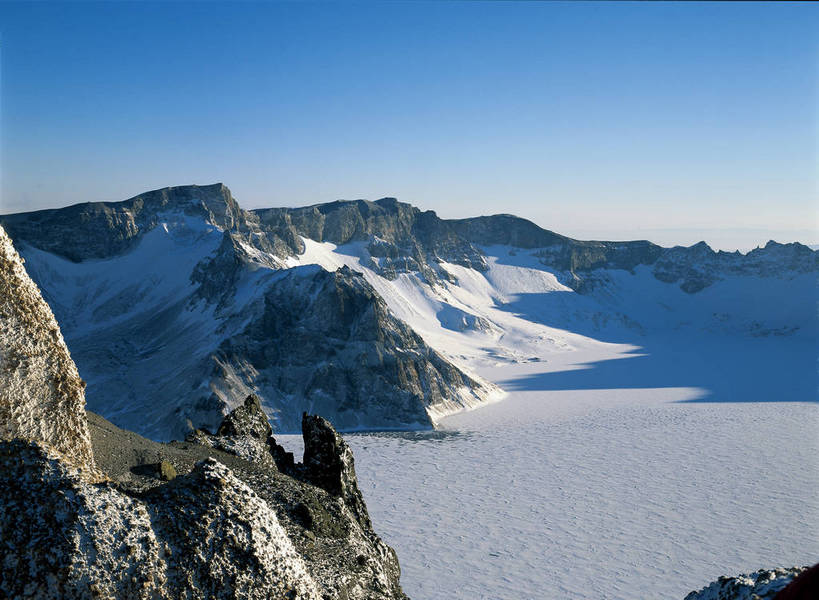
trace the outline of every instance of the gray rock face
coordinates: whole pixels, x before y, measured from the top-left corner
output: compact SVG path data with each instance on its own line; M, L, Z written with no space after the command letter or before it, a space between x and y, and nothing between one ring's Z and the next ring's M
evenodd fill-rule
M768 570L763 569L753 573L740 575L736 577L721 577L701 590L689 593L684 600L773 600L796 577L807 570L807 567L793 567Z
M325 241L340 245L355 241L365 241L372 256L382 259L373 265L376 271L388 278L394 278L397 273L416 271L435 282L441 273L434 267L442 260L481 270L487 267L481 251L456 233L432 211L423 212L416 208L392 198L385 198L374 202L362 200L342 201L302 208L286 209L261 209L253 211L263 228L269 228L283 239L290 232L318 241ZM301 251L297 245L290 248L293 254Z
M157 226L163 212L178 211L191 216L205 219L214 225L230 230L248 229L243 213L223 183L205 186L179 186L148 192L122 202L100 202L80 204L65 208L2 216L2 222L12 239L31 242L39 248L77 262L91 258L105 258L128 251L147 232Z
M84 382L80 378L52 313L36 286L28 276L21 260L1 226L0 229L0 439L21 438L43 442L61 454L66 462L91 474L94 470L94 461L85 416Z
M341 497L363 527L367 528L371 527L369 518L363 498L357 484L352 451L343 439L333 428L329 422L318 416L312 416L305 413L302 420L304 446L303 473L306 480L320 487L332 495Z
M457 403L464 389L481 391L483 385L461 372L428 346L412 329L391 314L383 301L362 276L345 267L331 274L317 267L301 267L271 283L265 295L263 310L239 333L226 339L217 350L213 379L226 378L230 373L245 372L252 388L265 398L277 429L286 431L299 430L301 411L310 410L329 415L341 429L355 429L375 425L396 428L432 426L427 408Z

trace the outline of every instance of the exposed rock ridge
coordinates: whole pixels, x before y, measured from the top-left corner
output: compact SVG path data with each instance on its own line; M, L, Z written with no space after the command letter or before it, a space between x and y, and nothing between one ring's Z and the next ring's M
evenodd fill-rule
M41 295L39 290L27 275L22 261L2 227L0 227L0 439L22 438L46 443L61 454L65 461L91 476L94 471L94 461L85 416L84 382L80 378L53 314Z
M392 315L384 302L362 275L346 267L331 273L315 266L295 268L270 284L265 293L262 312L251 319L243 331L226 339L216 351L212 380L223 381L235 373L242 373L253 390L263 397L278 431L299 431L301 424L299 416L304 409L331 415L337 426L343 429L359 429L373 422L387 428L429 427L433 424L429 413L473 405L497 390L493 386L470 378L432 349L407 325ZM227 396L212 400L227 402Z
M366 529L372 528L363 497L358 487L354 466L354 460L352 451L340 435L336 432L328 421L319 416L312 416L304 413L302 423L304 446L303 469L304 479L341 498L352 511L359 523Z
M341 245L356 241L365 242L375 271L390 279L403 272L418 272L432 283L449 275L436 265L444 261L483 271L488 267L481 246L506 245L534 252L545 266L555 271L567 285L582 292L595 282L586 275L597 269L633 269L641 265L650 265L659 280L677 284L691 294L730 274L758 272L766 276L781 270L802 272L819 270L819 254L800 244L769 244L746 255L713 251L703 242L690 247L664 248L647 241L608 242L575 240L544 229L530 221L507 214L447 220L390 197L375 201L339 201L299 208L241 209L227 188L222 183L205 186L180 186L151 191L122 202L96 202L49 210L0 216L0 223L4 224L14 239L76 261L110 256L128 250L140 236L160 223L158 215L171 210L197 216L223 230L229 239L217 258L225 262L243 254L242 245L256 249L280 260L304 252L302 237ZM208 265L202 265L198 277L208 283Z

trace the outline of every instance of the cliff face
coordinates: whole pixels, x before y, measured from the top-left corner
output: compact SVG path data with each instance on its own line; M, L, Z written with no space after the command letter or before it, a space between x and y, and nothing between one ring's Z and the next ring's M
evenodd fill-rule
M81 384L58 327L4 233L0 229L0 290L2 297L0 412L4 438L0 442L0 598L147 598L372 599L405 599L399 584L400 571L395 553L376 536L356 482L352 452L326 420L304 415L305 462L298 464L277 444L257 398L251 397L225 419L215 435L197 430L184 442L160 444L120 429L96 415L84 413Z
M239 374L263 397L274 422L281 431L299 430L301 411L308 410L331 416L338 427L349 429L367 428L375 424L383 428L431 427L429 412L478 401L482 395L491 392L490 387L461 372L431 348L407 325L394 317L363 276L345 267L331 273L315 266L295 268L267 286L259 312L252 313L245 328L222 342L215 353L215 366L210 379L218 399L227 402L229 396L225 389L231 378Z
M0 439L19 438L41 440L60 453L65 461L77 468L94 471L94 464L90 439L85 418L84 382L80 378L52 313L35 284L29 279L22 262L2 227L0 227L0 381Z

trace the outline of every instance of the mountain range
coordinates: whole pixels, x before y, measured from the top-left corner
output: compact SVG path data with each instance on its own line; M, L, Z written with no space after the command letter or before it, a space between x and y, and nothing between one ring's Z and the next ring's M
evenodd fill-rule
M322 414L341 430L430 428L442 416L499 399L504 390L478 374L482 365L500 361L541 360L544 351L570 351L576 334L600 340L633 341L667 331L706 331L729 336L818 336L815 303L819 255L805 245L770 243L746 254L714 252L703 242L690 247L664 248L647 241L615 242L575 240L544 229L524 219L507 214L450 220L393 199L341 201L300 208L242 209L224 184L164 188L115 203L99 202L0 217L5 228L54 313L87 388L88 407L116 424L157 440L180 438L193 429L213 429L250 394L257 394L276 431L299 431L302 412Z

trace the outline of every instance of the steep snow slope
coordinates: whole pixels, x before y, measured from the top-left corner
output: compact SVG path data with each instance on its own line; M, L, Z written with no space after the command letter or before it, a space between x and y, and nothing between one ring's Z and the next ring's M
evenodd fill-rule
M376 274L366 244L357 242L341 246L304 239L305 254L287 260L288 265L316 263L329 270L345 265L362 272L395 314L421 334L428 343L471 371L487 366L549 359L550 354L590 348L607 348L614 356L671 334L693 337L714 334L739 339L763 337L784 337L802 342L818 339L819 329L816 312L816 273L789 272L765 277L730 275L694 295L659 280L643 265L631 271L602 269L589 273L595 285L583 295L561 283L557 275L541 263L536 251L501 246L483 247L488 266L484 272L446 262L438 265L450 278L431 282L416 273L403 273L390 281Z
M102 413L115 422L164 438L169 436L168 413L180 408L194 423L218 421L222 414L222 406L184 406L193 389L207 388L208 382L203 373L208 368L209 356L218 344L217 328L226 326L214 317L214 307L201 300L193 307L190 299L195 290L189 276L195 266L221 244L222 232L198 219L168 213L160 226L147 233L132 251L112 259L93 259L76 263L29 246L22 248L31 276L43 290L60 323L82 375L89 383L88 399L89 409Z

